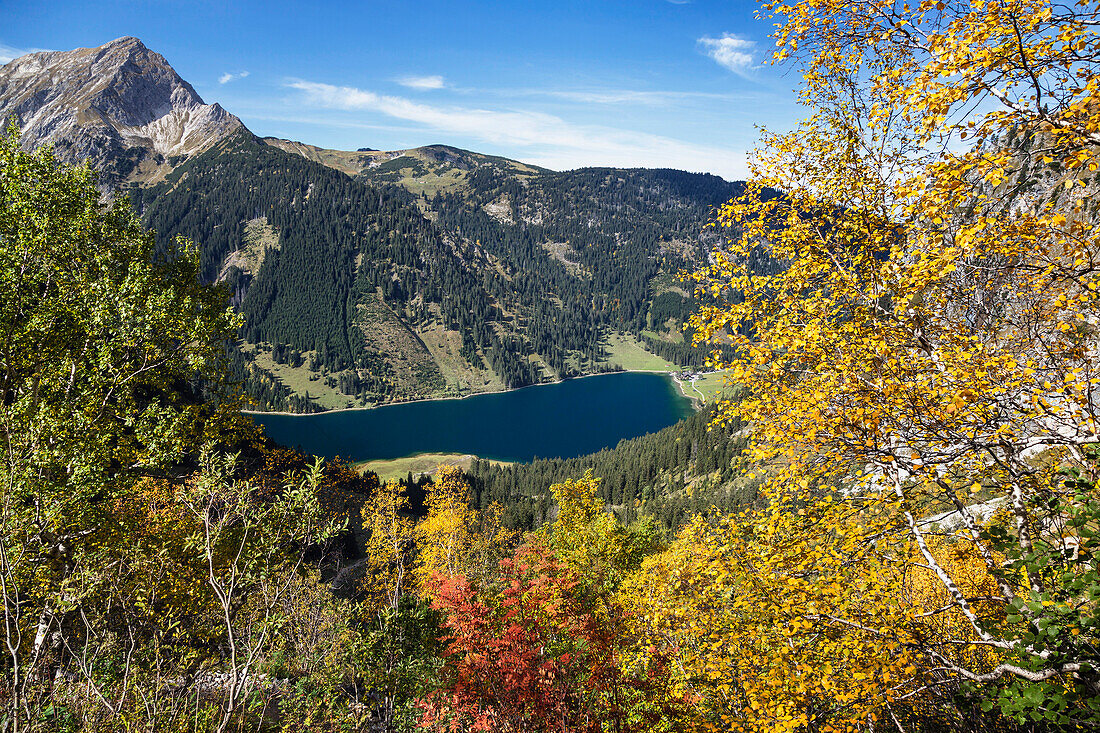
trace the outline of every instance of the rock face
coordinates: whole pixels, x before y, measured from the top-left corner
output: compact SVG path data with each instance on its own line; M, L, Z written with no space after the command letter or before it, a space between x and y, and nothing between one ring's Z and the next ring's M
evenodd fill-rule
M87 161L101 172L101 183L111 185L128 180L151 180L173 167L172 161L201 151L243 126L240 120L217 104L206 105L189 83L182 79L161 55L148 49L136 38L126 36L96 48L57 52L38 52L19 57L0 68L0 121L14 116L22 131L22 143L27 149L52 143L59 158L71 162Z

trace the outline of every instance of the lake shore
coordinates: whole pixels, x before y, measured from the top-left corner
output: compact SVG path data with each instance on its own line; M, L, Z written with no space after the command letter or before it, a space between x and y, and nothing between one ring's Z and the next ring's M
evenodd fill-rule
M419 403L426 403L463 400L484 395L501 394L534 388L556 385L568 381L626 373L650 373L667 375L678 385L680 384L673 372L662 370L631 369L578 375L561 380L545 382L512 389L493 390L481 392L474 392L465 395L449 397L436 397L421 399L398 400L370 406L333 409L312 413L299 413L283 411L271 411L241 410L241 414L252 415L277 415L295 417L307 417L324 414L377 410L392 406ZM696 399L685 392L679 387L682 394L689 399Z
M435 475L440 467L456 467L468 472L474 460L485 460L492 464L500 466L514 465L514 462L484 459L472 454L420 452L393 459L370 460L353 463L353 468L360 471L373 471L384 481L405 478L410 472L415 478L423 475Z
M677 386L682 395L690 400L697 411L705 408L705 396L695 388L693 379L686 382L678 378L675 373L670 373L670 377ZM686 384L690 384L692 389L696 394L694 395L688 394L687 389L685 387Z
M263 425L265 433L280 444L323 456L340 456L352 462L388 460L424 453L473 455L495 460L525 462L541 457L572 457L598 451L626 439L662 429L695 412L695 405L674 386L667 373L615 372L604 380L570 379L547 386L554 389L517 389L474 400L456 399L421 401L387 405L388 409L339 410L309 415L254 413L247 417Z

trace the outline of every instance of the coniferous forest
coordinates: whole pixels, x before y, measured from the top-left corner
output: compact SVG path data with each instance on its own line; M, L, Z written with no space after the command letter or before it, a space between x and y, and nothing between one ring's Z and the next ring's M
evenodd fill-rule
M764 132L745 184L668 170L583 169L562 173L436 146L431 155L461 163L461 184L413 193L407 181L434 165L406 155L349 174L257 138L241 126L148 185L112 196L89 167L61 162L50 147L25 150L15 123L0 140L0 608L0 732L141 731L499 731L508 733L857 732L1061 733L1100 729L1100 361L1100 222L1095 201L1100 153L1100 6L1034 2L800 3L759 8L774 28L774 62L792 69L809 116L791 132ZM320 407L308 389L375 404L474 384L503 389L603 367L612 332L690 365L705 351L735 385L684 422L585 457L504 466L481 460L391 482L339 460L304 455L272 443L243 411L256 402L303 412Z
M687 270L705 252L699 235L715 208L740 190L719 178L672 171L595 169L559 174L546 171L521 180L486 161L469 173L464 190L419 201L400 186L362 177L357 179L267 144L243 130L180 165L160 185L132 190L135 208L165 244L178 234L202 243L202 277L227 283L247 320L240 335L247 344L268 344L276 364L283 350L311 354L313 369L331 376L340 392L367 404L403 396L431 396L445 389L446 381L419 336L413 334L407 352L422 362L415 375L401 378L390 364L394 356L374 341L370 309L379 299L403 332L434 325L458 335L466 367L493 372L505 388L605 369L602 340L610 330L638 334L649 325L678 334L693 308L691 296L670 293L684 302L670 309L652 290L655 276ZM308 412L318 409L300 391L290 390L245 351L232 362L258 407ZM691 366L703 365L708 350L646 336L640 342L660 357ZM507 214L489 215L487 205L499 200L510 202ZM560 260L547 251L554 242L564 248ZM268 242L256 242L258 226L270 233Z

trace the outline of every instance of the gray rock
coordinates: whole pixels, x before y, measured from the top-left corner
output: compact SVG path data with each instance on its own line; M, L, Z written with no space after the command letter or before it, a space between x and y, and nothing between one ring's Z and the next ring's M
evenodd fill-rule
M181 78L161 55L148 49L136 38L126 36L96 48L57 52L38 52L19 57L0 68L0 120L14 118L22 130L22 145L28 149L52 143L59 158L72 163L87 161L101 172L101 182L110 185L129 179L156 178L172 167L171 162L202 151L243 126L240 120L217 104L206 105L190 84Z

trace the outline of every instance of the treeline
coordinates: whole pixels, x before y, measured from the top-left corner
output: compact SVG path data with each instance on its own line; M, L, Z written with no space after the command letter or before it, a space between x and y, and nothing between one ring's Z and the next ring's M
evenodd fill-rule
M643 342L646 349L666 360L678 365L697 368L705 366L715 347L706 345L693 346L691 342L692 334L689 332L684 335L684 342L676 343L653 338L647 334L643 334ZM728 346L718 345L717 349L722 359L728 360L732 354L732 350Z
M378 292L405 312L404 304L418 298L421 307L409 311L426 315L425 303L438 303L446 326L460 332L491 355L492 366L510 387L537 382L541 375L487 325L499 316L473 268L445 244L436 229L409 203L410 195L398 189L379 190L325 167L263 144L246 131L182 165L162 184L132 194L146 222L158 230L163 247L178 233L202 244L202 273L209 282L218 277L227 254L246 247L245 223L262 218L277 232L278 242L266 252L263 265L254 276L231 266L225 274L247 320L241 336L251 343L270 342L280 350L287 346L299 351L317 351L324 367L332 371L359 369L368 377L372 368L357 307Z
M429 202L441 227L483 247L506 263L519 280L511 284L517 293L549 293L559 300L566 316L593 313L596 328L602 325L635 332L645 327L651 279L660 271L675 272L700 258L709 241L703 232L716 207L738 194L741 186L716 177L669 170L627 170L596 168L560 173L548 172L522 180L493 166L480 166L468 174L466 191L437 195ZM574 334L550 332L548 345L582 350L593 334L581 332L579 342ZM564 246L564 257L581 269L581 274L547 254L544 245ZM497 216L490 216L485 206L496 206Z

